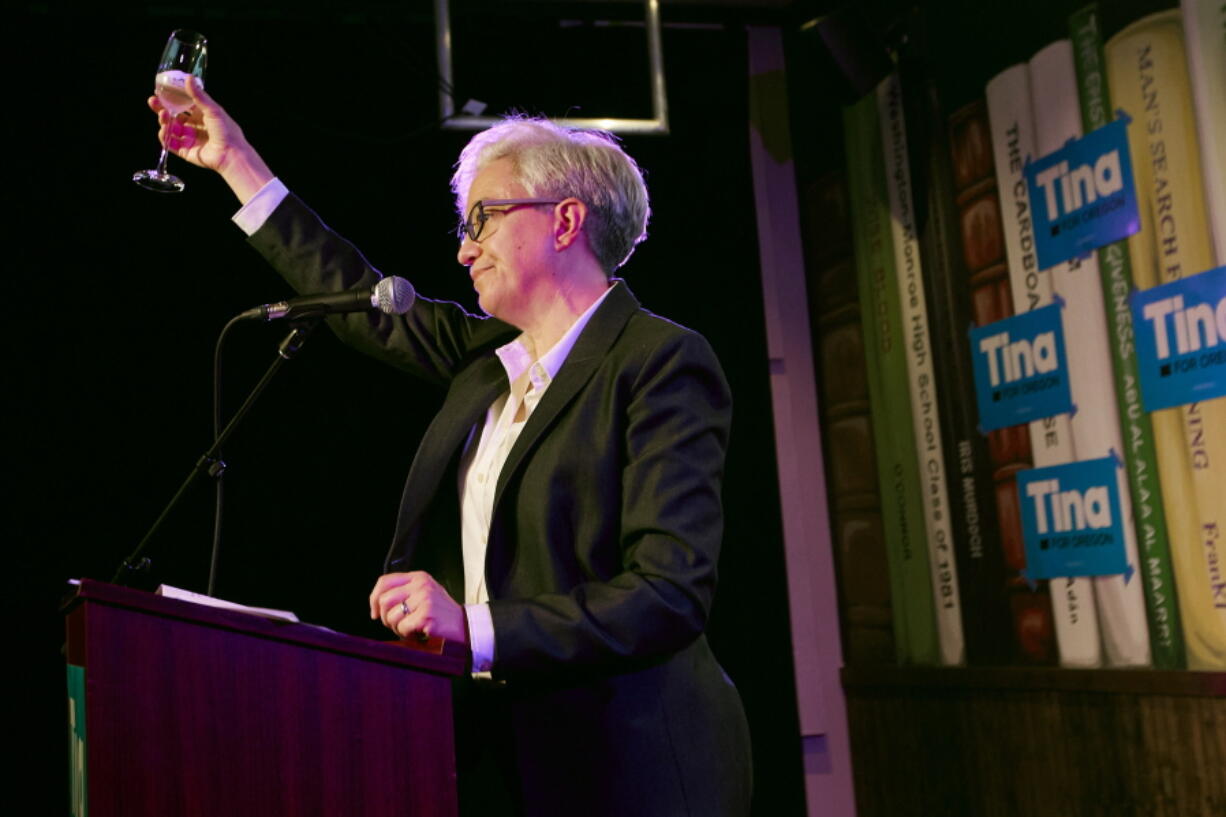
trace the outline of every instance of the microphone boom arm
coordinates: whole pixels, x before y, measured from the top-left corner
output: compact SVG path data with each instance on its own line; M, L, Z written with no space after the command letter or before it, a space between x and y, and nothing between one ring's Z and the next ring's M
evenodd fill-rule
M307 338L320 322L320 317L316 315L295 322L290 332L278 347L278 354L226 426L217 436L211 446L197 461L181 485L133 551L117 568L110 581L114 584L125 584L126 577L146 572L150 561L142 555L158 531L190 487L205 472L219 479L226 465L217 457L225 443L229 439L283 364L295 356ZM213 590L213 575L209 576L209 592ZM213 565L217 561L214 554Z

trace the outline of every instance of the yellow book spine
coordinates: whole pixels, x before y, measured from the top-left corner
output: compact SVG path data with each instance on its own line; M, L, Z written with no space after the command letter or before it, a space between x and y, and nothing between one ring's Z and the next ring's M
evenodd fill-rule
M1129 239L1135 285L1140 290L1193 275L1215 266L1204 199L1198 144L1180 12L1174 9L1142 18L1111 38L1104 47L1113 102L1130 117L1129 142L1140 208L1140 231ZM1157 452L1181 613L1184 620L1189 669L1226 669L1226 585L1222 585L1226 562L1226 407L1226 397L1152 413Z

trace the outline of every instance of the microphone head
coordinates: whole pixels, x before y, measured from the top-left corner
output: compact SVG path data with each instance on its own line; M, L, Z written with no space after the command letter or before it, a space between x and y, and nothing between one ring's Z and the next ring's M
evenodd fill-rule
M387 314L399 315L406 313L412 306L416 298L415 288L406 279L396 276L389 276L380 280L375 288L375 297L378 309Z

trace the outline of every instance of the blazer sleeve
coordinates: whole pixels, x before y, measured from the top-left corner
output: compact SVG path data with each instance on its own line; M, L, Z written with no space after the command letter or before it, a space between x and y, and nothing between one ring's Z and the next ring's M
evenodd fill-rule
M445 386L477 351L514 333L514 329L499 321L471 315L455 303L429 299L418 294L410 310L400 317L376 311L329 316L326 321L342 342L435 384ZM311 209L291 192L248 241L298 293L325 292L371 288L383 277L355 246L329 228Z

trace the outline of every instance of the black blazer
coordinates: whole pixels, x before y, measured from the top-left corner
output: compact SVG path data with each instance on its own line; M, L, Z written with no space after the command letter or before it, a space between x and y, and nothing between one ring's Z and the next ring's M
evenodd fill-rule
M699 335L644 310L620 280L590 320L515 443L498 480L485 570L496 644L493 673L509 702L517 773L528 814L718 815L747 813L750 789L748 732L739 697L702 636L713 597L722 531L721 483L731 410L729 388L710 345ZM427 430L409 472L387 569L427 569L459 599L463 598L456 471L463 444L495 398L509 387L494 350L519 334L502 321L470 315L456 305L419 297L406 315L356 314L328 319L340 336L354 346L446 388L445 403ZM250 241L301 292L371 287L379 276L356 249L331 231L295 197L289 196Z

